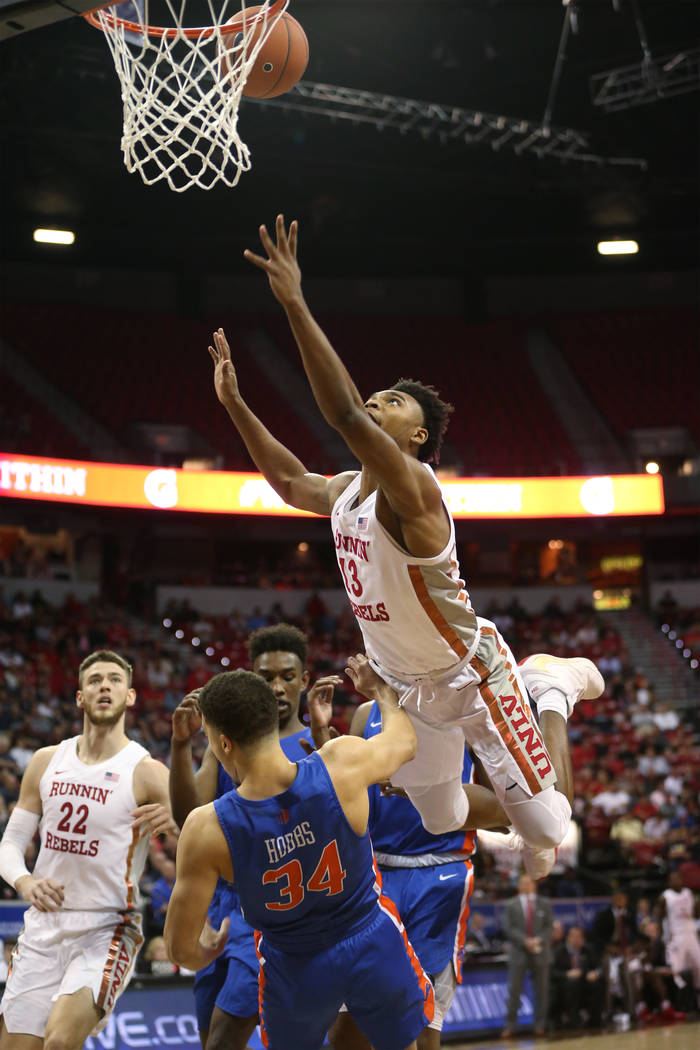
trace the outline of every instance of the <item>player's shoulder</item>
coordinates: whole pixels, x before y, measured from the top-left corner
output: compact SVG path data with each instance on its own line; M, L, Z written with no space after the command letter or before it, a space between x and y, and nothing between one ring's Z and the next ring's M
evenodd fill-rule
M25 770L24 777L33 776L40 778L49 766L51 760L61 745L57 744L55 745L47 745L36 750L32 756Z
M326 742L317 753L329 770L343 767L352 762L353 758L358 757L364 753L365 740L356 735L343 735Z
M133 774L135 788L161 787L168 782L169 771L164 762L152 756L145 750L136 763Z
M336 475L328 481L328 497L331 510L338 499L351 483L353 482L360 472L356 470L349 470Z
M183 826L183 832L186 827L192 829L200 829L210 825L219 823L214 802L213 801L191 809L187 817Z
M224 839L224 834L214 802L210 802L192 809L186 819L182 828L180 839L180 843L184 843L184 848L192 848L194 843L198 849L205 848L215 840Z
M415 473L419 481L423 491L431 494L436 501L442 502L443 498L442 488L433 468L430 464L419 460L409 454L405 454L407 459L411 463L411 468Z

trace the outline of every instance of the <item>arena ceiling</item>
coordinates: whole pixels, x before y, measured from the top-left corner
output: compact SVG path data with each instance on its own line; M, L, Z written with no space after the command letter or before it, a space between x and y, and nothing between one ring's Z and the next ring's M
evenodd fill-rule
M236 187L175 194L162 185L147 187L124 169L120 152L121 104L111 57L101 34L77 18L14 37L0 45L0 110L3 125L2 194L3 256L8 261L44 258L46 251L30 241L34 225L68 225L77 232L70 259L81 264L174 269L184 274L245 269L241 249L254 243L258 222L272 221L278 209L301 220L304 268L317 276L577 272L600 269L594 246L601 235L638 237L642 250L637 258L612 263L619 267L674 270L698 265L698 91L693 91L608 113L593 105L590 78L599 72L640 62L642 53L633 0L576 0L576 32L571 34L552 113L552 123L586 132L592 152L602 157L642 159L646 166L556 160L431 136L395 131L249 102L241 108L240 127L253 155L253 168ZM304 24L312 53L305 79L540 122L548 99L564 14L560 0L291 0L290 11ZM652 56L676 56L698 47L697 0L636 0Z

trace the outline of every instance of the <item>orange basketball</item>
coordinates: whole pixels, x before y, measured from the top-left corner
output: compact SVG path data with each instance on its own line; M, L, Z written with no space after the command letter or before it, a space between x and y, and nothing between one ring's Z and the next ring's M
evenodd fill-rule
M243 88L243 95L252 98L272 98L285 93L299 81L306 69L309 57L309 46L305 32L297 20L285 12L278 20L264 42ZM221 75L224 79L230 73L235 54L224 51L221 61ZM243 15L239 14L225 24L236 26L238 30L234 38L238 44ZM263 23L251 33L252 42L257 42L263 30ZM245 8L246 20L258 11L259 7Z

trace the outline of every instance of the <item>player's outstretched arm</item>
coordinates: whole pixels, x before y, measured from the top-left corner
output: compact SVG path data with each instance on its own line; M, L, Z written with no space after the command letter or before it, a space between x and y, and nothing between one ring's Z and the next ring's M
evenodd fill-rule
M213 939L205 929L208 909L219 877L232 881L233 877L230 854L213 805L209 804L192 811L185 822L178 843L176 862L176 879L168 907L164 930L169 959L178 965L194 970L207 966L223 951L226 941L228 919Z
M415 757L417 745L416 734L407 715L398 705L396 692L378 676L363 653L349 659L346 671L359 693L378 702L382 717L382 732L368 740L352 736L343 736L326 744L320 751L335 783L338 775L342 792L346 779L356 787L365 788L371 784L386 781L406 762Z
M390 499L394 511L402 518L416 518L427 512L442 513L440 491L425 470L399 449L395 441L381 430L368 413L359 392L342 361L311 313L302 295L300 270L296 259L298 224L293 220L288 234L281 214L276 221L276 244L263 224L260 228L260 237L267 259L248 250L245 258L267 273L272 291L284 309L301 353L302 361L315 398L327 422L341 433L351 451L379 482Z
M329 515L332 508L328 492L329 481L324 476L309 473L303 463L272 434L252 411L241 396L228 342L222 328L213 333L214 346L208 348L214 364L214 383L217 396L239 432L254 463L277 494L289 505L321 515Z

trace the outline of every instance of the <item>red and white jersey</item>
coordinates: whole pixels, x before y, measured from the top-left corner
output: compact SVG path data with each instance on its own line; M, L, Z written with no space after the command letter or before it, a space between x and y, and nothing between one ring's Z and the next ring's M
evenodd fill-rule
M666 914L670 940L687 936L695 937L696 931L694 912L695 907L693 893L687 887L678 892L668 887L663 893L663 898L666 904Z
M460 574L456 551L454 524L450 514L450 537L445 547L436 557L418 558L405 551L382 526L376 516L376 491L358 505L361 477L359 473L333 505L331 520L337 558L348 596L362 633L367 654L382 667L398 676L426 674L447 669L465 660L477 640L477 620Z
M41 846L33 874L37 877L48 877L65 886L64 908L71 910L110 910L127 911L137 908L139 901L138 883L146 860L149 840L148 834L139 839L138 829L132 830L133 817L130 812L137 806L133 790L133 776L135 768L149 752L132 740L113 757L99 764L87 765L77 757L77 736L59 744L40 781L42 812L40 827Z

